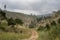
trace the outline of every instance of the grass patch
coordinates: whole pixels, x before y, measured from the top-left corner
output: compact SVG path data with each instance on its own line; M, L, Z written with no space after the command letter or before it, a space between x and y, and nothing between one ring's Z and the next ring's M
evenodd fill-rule
M29 38L31 34L30 34L27 32L20 33L16 33L6 32L0 32L0 40L19 40L27 38Z
M51 26L50 30L46 31L45 30L41 31L38 31L39 35L39 36L38 40L60 40L60 25L56 25L58 26Z
M0 40L21 40L21 39L26 39L26 38L29 38L32 35L30 34L30 30L26 28L18 28L18 29L10 28L6 22L3 22L0 24ZM14 32L14 31L17 31L17 33ZM9 30L9 31L6 31L6 30ZM10 31L13 31L13 32L10 32ZM13 30L15 30L13 31ZM9 29L8 28L9 28Z

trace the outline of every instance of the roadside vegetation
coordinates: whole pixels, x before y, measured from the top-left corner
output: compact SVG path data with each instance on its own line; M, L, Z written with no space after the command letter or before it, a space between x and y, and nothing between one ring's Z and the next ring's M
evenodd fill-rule
M49 26L49 24L45 24L47 25L45 27L41 26L43 27L40 26L37 30L39 34L39 38L36 40L60 40L60 18L56 21L52 21ZM59 10L58 12L55 12L60 15L59 12L60 14ZM57 23L56 24L56 22L57 22Z
M7 18L6 15L6 13L2 10L0 10L0 40L23 40L21 39L29 38L31 36L30 31L31 30L24 28L26 29L22 28L17 28L19 27L14 25L19 25L23 27L24 26L22 26L24 22L20 19L16 18L16 19L11 18Z
M56 25L58 26L51 26L51 27L48 31L42 30L44 31L38 31L39 35L39 36L38 40L60 40L60 25Z

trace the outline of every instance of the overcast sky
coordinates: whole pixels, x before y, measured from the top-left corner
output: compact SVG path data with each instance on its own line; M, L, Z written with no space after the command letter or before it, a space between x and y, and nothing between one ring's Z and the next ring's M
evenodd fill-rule
M22 12L26 14L31 14L32 13L38 15L51 13L53 11L59 10L60 8L60 0L0 0L0 8L4 9L3 8L5 3L7 6L7 10L19 12Z

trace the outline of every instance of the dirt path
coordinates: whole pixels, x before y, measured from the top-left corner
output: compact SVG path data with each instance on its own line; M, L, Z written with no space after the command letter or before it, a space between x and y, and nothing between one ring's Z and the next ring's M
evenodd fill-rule
M26 39L23 40L37 40L38 36L38 35L37 31L33 30L31 30L31 34L32 34L30 38Z
M26 39L21 39L24 40L37 40L38 38L38 34L36 30L32 29L31 32L31 37ZM22 27L18 25L19 28L23 28L24 27ZM26 28L24 28L24 29L25 29Z
M28 39L31 40L37 40L38 36L38 35L37 31L33 30L32 31L32 36Z

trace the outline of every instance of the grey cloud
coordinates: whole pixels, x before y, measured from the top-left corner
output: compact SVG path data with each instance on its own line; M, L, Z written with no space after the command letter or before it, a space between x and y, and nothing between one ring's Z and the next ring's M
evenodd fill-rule
M11 9L11 10L15 9L26 10L30 10L38 12L38 14L44 14L49 13L55 10L59 10L60 8L60 0L41 0L41 2L39 2L32 4L28 6L26 6L22 4L14 2L10 2L6 0L1 0L0 3L0 5L6 4L7 5L7 9Z
M39 14L43 13L41 14L50 13L53 11L57 10L58 9L59 10L60 9L60 5L58 4L60 4L60 0L58 0L56 1L51 2L49 1L50 2L44 1L40 3L36 3L38 4L33 5L33 10L34 10L38 11L37 10L41 13ZM34 9L34 7L35 7L35 8ZM45 11L44 12L44 10L45 10Z

